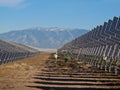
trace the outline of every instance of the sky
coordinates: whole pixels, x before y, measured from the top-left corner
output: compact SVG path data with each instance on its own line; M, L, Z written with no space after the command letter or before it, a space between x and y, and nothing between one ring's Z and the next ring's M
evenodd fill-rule
M120 16L120 0L0 0L0 33L8 32L9 31L14 30L18 30L36 27L51 27L70 28L75 28L86 29L90 30L97 26L98 25L102 24L109 19L111 19L115 16Z

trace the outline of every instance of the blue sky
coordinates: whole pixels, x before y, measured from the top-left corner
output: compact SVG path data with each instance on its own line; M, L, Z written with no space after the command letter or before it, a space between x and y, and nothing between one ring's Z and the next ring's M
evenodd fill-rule
M0 33L6 32L12 30L17 30L34 27L55 27L70 28L74 28L91 29L95 27L98 25L102 24L109 19L112 19L114 15L115 16L120 16L120 0L0 0Z

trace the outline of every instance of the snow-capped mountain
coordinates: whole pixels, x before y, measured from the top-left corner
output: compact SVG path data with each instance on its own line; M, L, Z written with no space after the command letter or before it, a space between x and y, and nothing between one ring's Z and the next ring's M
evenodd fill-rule
M88 30L80 29L76 29L62 28L54 27L48 28L34 27L36 28L31 28L22 30L18 30L5 33L1 34L0 35L0 39L5 40L11 41L24 44L29 45L36 47L43 48L58 48L65 44L66 43L85 33L89 31Z

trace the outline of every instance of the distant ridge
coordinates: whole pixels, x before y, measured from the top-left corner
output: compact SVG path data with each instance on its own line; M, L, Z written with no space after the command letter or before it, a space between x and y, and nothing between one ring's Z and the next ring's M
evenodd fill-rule
M0 39L4 40L11 41L23 44L28 45L35 47L42 48L46 48L55 49L60 47L66 43L72 40L81 35L86 34L84 33L88 32L88 30L82 29L78 29L62 28L54 27L46 28L40 27L36 27L34 28L25 29L21 30L11 31L6 33L0 34Z

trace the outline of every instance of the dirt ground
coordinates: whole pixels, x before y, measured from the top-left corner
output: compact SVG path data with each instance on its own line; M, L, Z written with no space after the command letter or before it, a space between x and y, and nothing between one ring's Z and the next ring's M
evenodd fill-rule
M44 67L46 60L48 60L48 57L52 54L50 53L42 53L42 54L29 58L21 60L16 61L12 63L8 63L3 65L0 65L0 90L35 90L37 89L33 89L25 86L29 83L28 82L32 79L32 76L36 73L34 72L40 71L42 67Z

